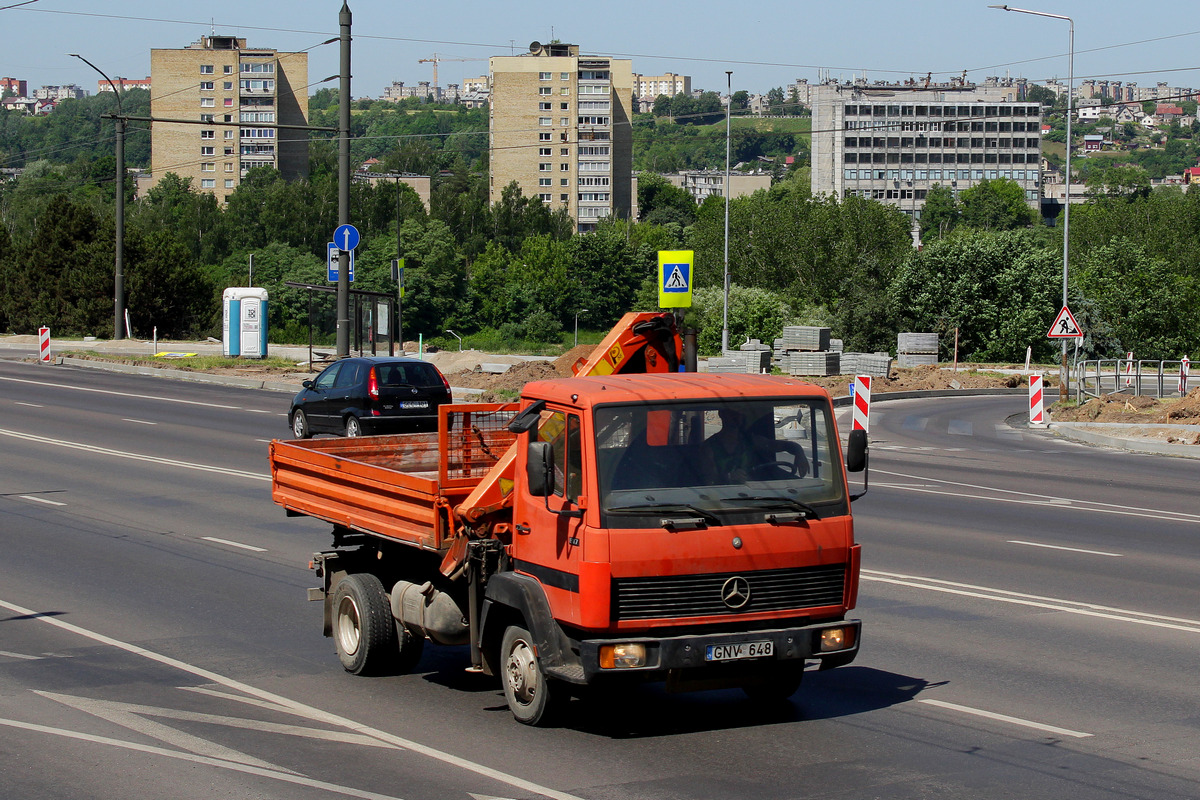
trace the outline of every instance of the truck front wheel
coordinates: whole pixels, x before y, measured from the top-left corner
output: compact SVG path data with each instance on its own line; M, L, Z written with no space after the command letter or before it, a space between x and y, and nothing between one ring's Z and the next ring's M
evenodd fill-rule
M397 635L388 597L381 582L376 576L365 573L347 575L337 584L333 603L335 615L333 629L338 655L344 668L353 674L378 674L394 664L398 650Z
M500 655L502 684L507 703L515 718L522 723L535 726L549 724L566 698L561 694L562 688L551 685L537 659L535 645L528 631L521 627L509 626L503 636Z

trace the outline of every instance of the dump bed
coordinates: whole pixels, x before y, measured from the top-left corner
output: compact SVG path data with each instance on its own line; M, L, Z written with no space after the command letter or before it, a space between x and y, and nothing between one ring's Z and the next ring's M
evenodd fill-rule
M428 550L443 550L455 533L456 525L452 509L468 495L516 440L506 426L518 410L516 404L446 404L439 408L438 432L352 438L329 438L270 442L269 457L272 474L272 499L291 513L312 516L352 530L410 543Z

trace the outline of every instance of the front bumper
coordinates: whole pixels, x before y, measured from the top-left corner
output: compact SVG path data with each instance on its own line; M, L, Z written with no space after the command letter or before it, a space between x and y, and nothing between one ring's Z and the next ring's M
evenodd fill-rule
M740 678L759 669L775 669L783 662L801 662L795 666L802 669L804 660L814 659L822 662L822 667L843 665L852 662L860 649L861 620L835 620L806 626L759 630L745 632L701 634L666 637L625 637L606 639L589 639L579 642L579 652L586 683L620 676L628 678L639 676L644 680L661 680L674 673L689 673L717 677L724 673ZM638 667L603 670L600 665L600 647L616 642L642 644L646 647L646 665ZM774 654L770 657L724 662L706 661L706 655L709 645L724 645L771 640ZM853 629L852 645L836 651L821 652L821 633L831 628Z

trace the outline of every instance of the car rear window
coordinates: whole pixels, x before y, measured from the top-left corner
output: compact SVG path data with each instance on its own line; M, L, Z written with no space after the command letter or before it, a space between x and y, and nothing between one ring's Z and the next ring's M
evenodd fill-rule
M377 371L381 385L386 386L394 386L411 385L423 388L443 388L444 385L440 374L434 365L426 363L396 363L378 365Z

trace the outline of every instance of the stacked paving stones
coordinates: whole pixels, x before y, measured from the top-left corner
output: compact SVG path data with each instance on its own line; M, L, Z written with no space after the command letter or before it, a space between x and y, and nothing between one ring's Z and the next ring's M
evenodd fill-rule
M736 351L727 351L722 358L709 358L707 364L708 373L758 374L770 371L771 363L771 348L756 339L750 339Z
M841 375L866 375L874 377L888 377L891 371L892 361L889 353L841 353Z
M897 345L897 366L901 368L907 368L931 365L936 365L938 361L938 335L934 333L923 333L903 332L898 334Z
M840 365L840 340L830 340L830 328L813 326L785 326L782 331L782 337L775 340L775 358L781 369L791 375L816 376L839 375ZM832 346L832 341L838 341L839 347L835 350Z

